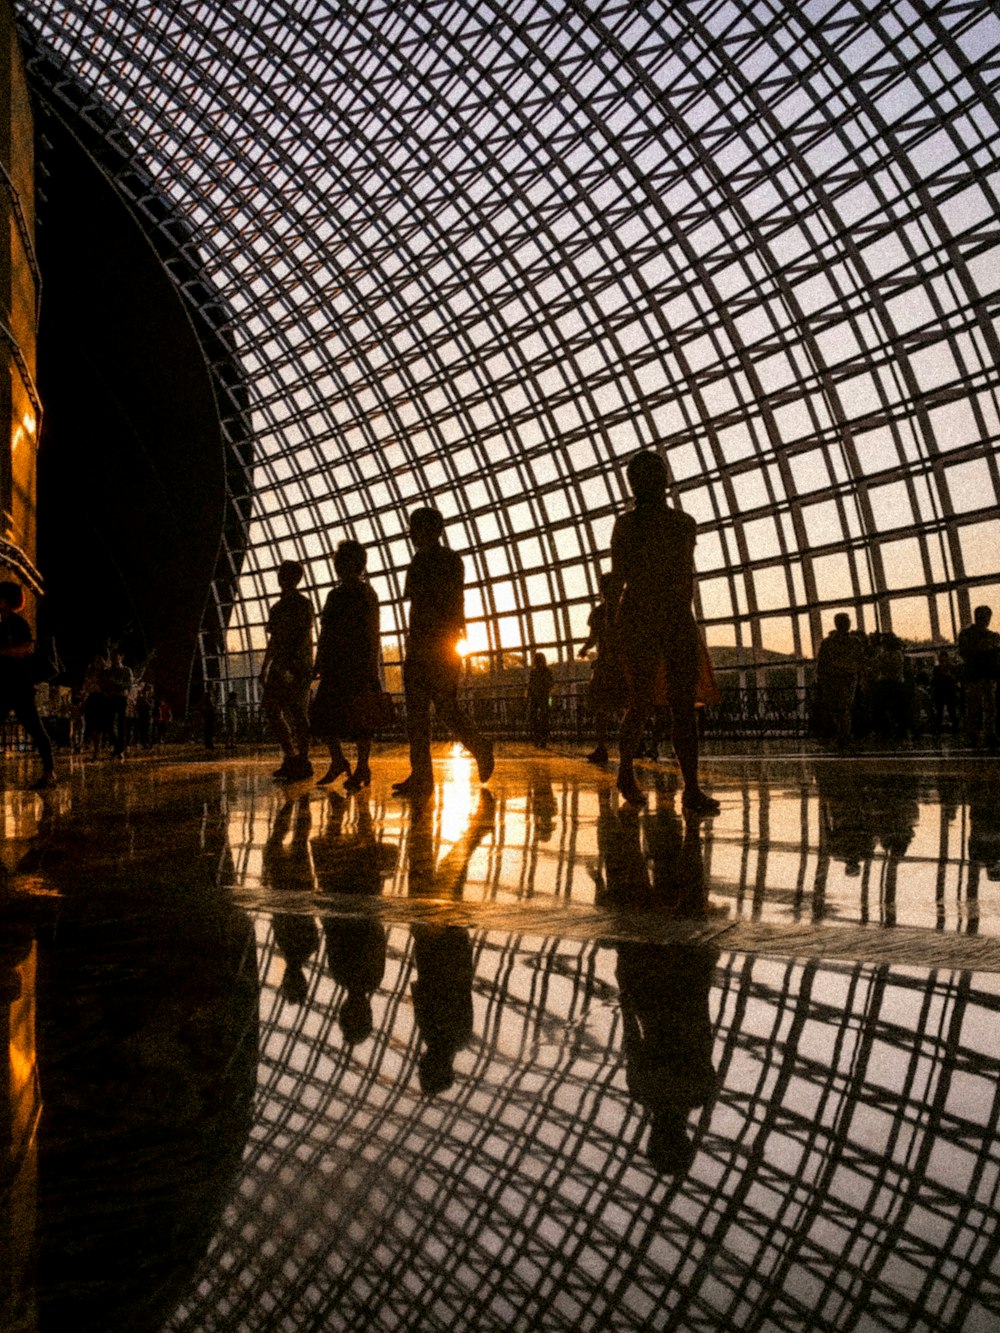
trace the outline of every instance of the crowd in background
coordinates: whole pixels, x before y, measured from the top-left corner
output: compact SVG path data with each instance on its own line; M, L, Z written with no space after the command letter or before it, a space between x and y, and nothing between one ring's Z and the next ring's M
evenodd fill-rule
M991 608L977 606L972 624L962 629L954 649L941 648L931 658L908 655L902 640L892 633L853 630L846 612L836 616L834 630L823 639L817 659L817 678L813 714L814 728L820 737L842 747L869 737L891 742L916 741L927 734L961 736L970 746L996 748L997 687L1000 676L1000 635L990 629Z

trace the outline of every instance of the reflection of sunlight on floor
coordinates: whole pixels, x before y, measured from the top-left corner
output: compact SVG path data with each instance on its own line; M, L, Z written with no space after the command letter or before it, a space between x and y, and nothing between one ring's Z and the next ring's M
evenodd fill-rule
M477 787L472 784L476 774L474 760L458 744L451 748L446 759L438 765L438 772L443 779L439 811L440 854L444 854L467 830L474 810L478 804L479 794Z

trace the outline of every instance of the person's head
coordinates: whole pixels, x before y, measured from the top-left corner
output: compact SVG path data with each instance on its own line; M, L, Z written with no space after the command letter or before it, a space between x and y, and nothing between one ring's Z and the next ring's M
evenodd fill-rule
M284 591L289 591L295 589L301 581L304 575L304 567L300 562L292 560L285 560L280 565L277 572L279 587Z
M373 1014L370 998L363 992L354 992L347 995L339 1011L339 1022L345 1041L350 1045L355 1045L366 1039L373 1030Z
M974 608L974 623L979 627L984 628L988 626L992 618L992 611L989 606L981 605Z
M602 598L606 598L609 594L612 584L612 576L610 572L600 574L598 585L599 593Z
M668 483L668 476L665 463L659 455L650 450L645 450L632 457L626 468L626 477L636 501L653 500L663 497Z
M834 627L839 633L846 634L850 629L851 624L850 617L847 613L840 612L836 614L834 618Z
M358 541L351 539L345 539L338 544L334 556L334 570L341 581L348 579L356 579L362 576L366 568L367 554L365 548Z
M18 612L24 607L24 591L18 583L11 581L1 581L0 586L0 610L7 612Z
M440 511L430 507L421 507L411 512L408 522L411 541L417 550L425 549L439 542L444 530L444 521Z
M547 659L544 653L540 652L535 652L533 659L533 664L535 667L540 669L547 666Z

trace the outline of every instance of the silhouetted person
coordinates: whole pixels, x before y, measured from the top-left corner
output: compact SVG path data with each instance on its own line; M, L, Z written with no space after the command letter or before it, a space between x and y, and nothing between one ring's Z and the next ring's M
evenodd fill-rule
M264 887L283 892L309 892L314 888L309 851L311 816L308 797L304 796L297 801L286 801L276 814L263 850L262 877ZM283 998L294 1004L303 1004L309 990L304 967L319 945L319 931L312 915L274 911L271 915L275 944L285 961L285 971L280 987ZM285 846L290 831L292 838Z
M711 945L622 941L615 944L618 960L616 969L622 1017L622 1042L629 1093L651 1116L646 1153L658 1171L671 1174L686 1172L694 1157L694 1146L687 1134L688 1113L713 1098L718 1082L712 1059L714 1039L708 1000L719 951ZM611 908L656 910L682 921L699 921L708 911L701 844L696 820L689 818L682 824L660 790L656 813L643 817L644 825L629 811L607 817L599 834L606 882L605 903ZM645 854L640 843L640 831L646 832Z
M205 690L202 702L203 739L206 750L210 751L214 749L217 717L217 711L214 697L210 687Z
M312 607L307 597L296 590L304 575L303 565L296 561L283 561L277 571L281 595L271 608L267 626L268 641L261 672L262 706L283 753L283 761L273 775L277 780L295 781L310 777L313 771L308 758L309 736L308 699L312 678Z
M471 939L468 930L462 926L419 922L412 926L416 978L412 987L415 1021L425 1048L418 1065L422 1092L432 1096L452 1086L455 1055L468 1044L473 1032L472 986L474 971ZM486 834L493 829L495 802L490 792L484 789L467 831L436 867L432 825L425 812L412 822L410 836L409 872L409 896L454 901L461 899L470 858Z
M239 733L239 708L238 697L235 691L231 691L227 694L224 715L224 729L226 750L231 753L236 750Z
M845 613L838 613L834 618L834 629L822 640L817 656L816 670L822 733L828 736L841 748L845 748L851 740L854 704L863 665L864 648L857 636L852 632L850 617Z
M997 744L996 723L996 699L997 679L1000 672L1000 636L989 628L992 617L991 607L982 605L975 608L973 624L962 629L958 637L957 646L963 665L966 732L970 744L991 746Z
M403 597L411 603L403 672L411 769L409 776L392 788L398 794L424 799L433 791L430 714L432 705L438 718L476 758L480 781L486 783L494 770L493 744L480 734L457 700L462 663L456 647L464 635L464 577L462 559L442 543L444 520L436 509L422 507L412 512L408 523L415 552L406 576Z
M545 748L548 744L551 716L551 697L553 686L553 673L549 667L544 653L539 652L534 655L527 686L527 712L528 730L532 743L541 748Z
M612 570L608 601L618 607L615 629L627 681L629 703L619 737L620 761L617 784L624 799L638 806L646 802L636 783L633 765L647 721L661 689L672 713L672 740L685 785L682 804L689 813L706 816L718 812L720 804L701 790L698 779L698 737L695 704L701 646L693 614L695 523L690 516L666 504L667 471L659 455L646 451L633 457L626 470L635 501L634 508L616 519L611 540Z
M152 741L153 687L147 682L143 682L138 687L135 708L135 732L137 743L145 750L151 749Z
M377 596L365 577L367 557L364 547L355 540L340 541L334 556L334 566L339 582L331 591L323 608L314 671L320 681L309 712L313 733L325 741L330 753L330 765L319 781L321 786L332 782L343 773L347 775L345 790L359 790L371 783L369 763L373 732L371 702L381 698L379 608ZM354 741L358 755L353 773L342 747L343 740Z
M37 749L42 765L42 774L33 786L40 788L55 785L56 779L52 746L37 709L33 666L34 637L27 621L19 614L24 604L24 595L21 586L12 581L1 581L0 586L0 724L12 711Z
M338 1016L345 1041L352 1046L365 1039L373 1031L372 996L383 979L386 957L386 932L380 920L373 916L327 915L321 918L327 943L327 961L332 978L346 991ZM324 834L312 840L311 849L317 884L321 892L354 897L378 897L383 879L395 864L397 849L376 839L368 803L357 804L357 824L353 830L343 828L348 804L336 793L331 793Z
M904 738L909 729L909 724L905 680L905 665L902 643L893 633L883 633L872 637L868 667L870 720L873 731L884 740L896 740Z
M111 654L110 664L101 672L101 691L104 697L105 723L111 739L114 757L121 763L125 759L128 698L133 686L133 677L131 669L125 665L122 653L114 649Z
M930 692L934 731L937 736L943 732L946 713L948 720L948 728L953 735L957 735L959 728L959 685L956 665L951 653L943 649L938 655L931 673Z
M620 710L626 702L623 684L622 669L615 650L614 621L616 608L609 604L607 599L612 586L611 574L601 574L599 581L600 600L592 609L588 618L588 634L577 655L583 660L591 650L595 650L588 696L595 732L595 749L586 757L588 762L602 765L608 762L607 735L612 714Z

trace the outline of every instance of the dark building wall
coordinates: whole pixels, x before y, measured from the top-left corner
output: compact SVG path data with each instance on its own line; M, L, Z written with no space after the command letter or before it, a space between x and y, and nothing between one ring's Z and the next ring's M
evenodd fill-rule
M34 154L32 117L23 62L8 2L0 0L0 226L3 235L0 244L0 572L21 582L28 593L28 615L34 616L34 593L40 589L36 566L36 454L40 411L35 379L39 282L34 250Z
M47 581L46 624L55 634L72 676L109 639L120 642L133 666L153 655L152 674L176 709L185 705L208 590L218 555L224 517L226 465L215 397L203 349L175 285L140 226L101 169L49 104L38 105L40 174L39 251L45 290L39 341L39 382L45 409L39 468L40 560Z

